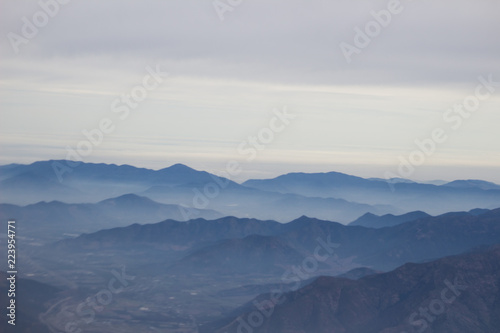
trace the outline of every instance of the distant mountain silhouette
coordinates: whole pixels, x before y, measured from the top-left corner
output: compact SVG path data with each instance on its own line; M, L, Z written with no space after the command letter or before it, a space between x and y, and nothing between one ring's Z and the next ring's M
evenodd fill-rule
M355 268L345 273L341 274L335 277L341 278L345 278L353 280L357 280L363 277L370 275L381 273L382 272L378 271L365 267L358 267L360 268Z
M136 224L124 227L102 230L94 233L82 235L74 239L60 241L56 245L63 248L84 250L89 249L120 248L128 248L145 245L154 246L155 244L163 249L168 247L180 250L190 249L201 244L209 244L226 239L241 238L252 235L272 236L278 233L283 224L273 221L264 221L253 219L241 219L233 217L224 217L219 219L209 221L201 218L183 222L172 220L167 220L159 223L142 225Z
M221 217L221 213L211 210L200 210L181 207L177 205L160 204L148 198L138 196L134 194L127 194L116 198L109 199L93 204L69 204L56 201L48 202L42 202L25 206L19 206L7 204L0 204L0 219L5 221L9 219L14 219L18 221L18 227L25 237L33 237L37 242L64 238L64 234L76 234L93 232L103 229L129 225L133 223L145 224L167 219L186 220L188 216L197 216L211 219Z
M16 174L9 178L0 181L0 196L1 202L10 203L17 203L15 202L27 203L37 201L42 201L45 197L52 198L79 198L84 194L79 190L61 183L56 180L44 176L34 172L23 172L25 173Z
M93 295L105 296L107 280L118 277L115 269L121 267L137 277L132 286L97 314L98 320L82 329L105 331L128 318L137 332L149 329L214 333L253 332L291 333L370 332L397 333L427 330L431 332L495 332L500 325L499 268L500 224L500 185L480 180L459 180L448 182L420 183L401 178L386 179L374 178L366 179L336 172L286 174L273 179L247 181L243 184L180 164L157 170L124 165L85 163L58 160L0 166L0 225L15 218L20 271L19 328L21 332L47 332L39 320L43 320L53 330L64 330L67 323L62 317ZM258 324L244 327L240 319L255 312L277 289L283 291L284 301ZM445 288L455 283L456 276L469 286L452 302L436 303ZM424 317L421 308L442 304L439 315ZM48 285L23 279L22 274L65 289L60 291ZM0 292L5 293L5 276L1 275ZM0 267L6 270L6 259Z
M271 257L271 249L290 248L290 254L297 252L304 258L312 256L320 241L338 245L327 267L318 267L316 273L323 271L333 275L340 274L361 266L380 271L391 270L407 262L420 262L460 253L478 246L500 243L500 208L477 216L470 214L445 214L440 216L425 218L391 227L376 229L357 226L346 226L338 223L303 217L286 224L269 221L228 217L210 221L199 219L186 222L179 222L170 220L155 224L141 225L135 224L127 227L105 230L58 242L56 247L66 252L77 251L115 250L141 248L155 249L156 257L169 250L169 258L173 258L177 267L187 267L177 272L187 273L199 266L200 273L216 274L217 270L245 274L247 268L240 266L239 262L243 262L249 267L265 267L260 262L266 255L256 256L251 250L252 246L260 253L267 253ZM272 265L289 264L293 261L284 257ZM157 271L167 272L169 263L165 262L165 266L152 268ZM255 270L254 274L269 274L269 269ZM258 235L267 237L245 238L252 235Z
M478 188L484 190L500 190L500 185L499 185L493 183L480 180L457 180L450 182L442 185L442 186L458 188L470 189L471 188Z
M390 226L394 226L400 224L425 218L432 217L432 216L424 212L417 211L399 215L387 214L382 216L374 215L376 214L367 213L362 216L354 221L347 225L354 226L361 226L373 228L381 228ZM483 209L477 208L471 210L467 212L463 211L459 212L449 212L441 215L441 217L449 216L448 217L454 216L455 217L471 215L476 216L486 213L490 211L489 209Z
M75 162L60 160L38 162L28 165L9 165L0 167L0 202L21 205L31 204L42 201L59 201L67 203L96 202L130 193L148 197L160 203L181 205L186 207L215 210L227 215L265 219L273 219L284 222L306 214L326 219L333 219L344 222L351 221L363 212L382 213L396 213L400 211L390 205L368 205L337 198L323 198L263 191L240 185L226 178L193 169L181 164L176 164L160 170L152 170L125 165L81 163L74 166ZM53 167L55 164L59 168L64 171L56 172ZM198 218L194 214L188 218Z
M500 186L488 182L466 181L466 187L462 181L450 183L440 186L397 180L393 182L380 179L366 179L335 172L327 173L291 173L271 179L256 179L245 181L243 185L258 189L283 193L291 193L306 196L313 196L339 198L355 202L365 203L370 205L383 204L392 205L407 212L421 210L434 215L442 214L451 211L470 210L478 207L492 209L500 206Z
M489 210L488 209L484 209L476 208L477 209L473 209L468 212L469 214L474 215L479 215L489 212Z
M367 213L362 216L349 224L349 225L354 226L361 226L375 228L379 228L397 225L403 223L410 221L416 220L421 218L430 217L430 215L424 212L420 211L412 212L397 216L391 214L387 214L382 216L378 216L370 213Z
M0 196L1 202L23 204L38 201L58 200L68 202L94 202L128 193L134 193L146 190L152 186L164 185L172 187L184 185L204 185L211 182L217 181L237 186L237 184L227 179L216 176L203 171L198 171L181 164L176 164L170 167L159 170L153 170L126 165L83 163L61 160L35 162L29 165L9 165L0 167L1 190ZM21 196L23 190L26 197ZM41 191L45 188L45 192Z
M388 179L380 178L369 178L366 180L379 181L395 183L418 183L416 182L408 179L402 178L392 178Z
M286 222L304 215L347 223L366 213L380 215L391 214L398 215L419 210L435 215L451 211L469 210L477 208L492 209L500 206L500 190L496 184L480 181L458 181L439 186L417 183L402 179L386 180L380 179L366 179L336 172L322 173L293 173L266 180L249 180L240 185L229 179L193 169L179 163L160 170L153 170L125 165L82 163L61 160L36 162L29 165L12 165L0 166L0 202L21 205L31 204L42 201L59 201L67 203L96 202L130 193L146 197L161 203L201 209L211 209L228 216L249 217Z

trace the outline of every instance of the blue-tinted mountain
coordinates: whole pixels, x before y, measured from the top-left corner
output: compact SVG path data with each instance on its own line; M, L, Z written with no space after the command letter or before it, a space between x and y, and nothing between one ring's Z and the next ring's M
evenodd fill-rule
M370 275L382 273L381 271L374 270L370 268L364 267L358 267L360 268L355 268L345 273L341 274L335 277L341 278L345 278L353 280L357 280L363 277Z
M469 210L474 208L491 209L500 206L500 189L490 189L493 185L484 190L486 184L474 182L472 186L439 186L415 183L398 179L393 182L376 179L366 179L335 172L311 174L294 173L267 180L250 180L240 185L226 178L220 177L179 164L159 170L153 170L125 165L81 163L60 160L39 162L28 165L9 165L0 167L0 202L22 205L44 201L59 201L68 203L95 202L129 193L145 196L165 204L174 204L201 209L212 209L226 215L275 220L285 222L304 215L347 223L366 213L380 215L391 214L398 215L408 212L419 210L435 215L451 211ZM61 180L54 170L54 164L64 169Z
M487 187L482 182L480 187L475 182L473 186L439 186L435 185L397 181L393 182L376 179L366 179L335 172L327 173L291 173L271 179L251 180L245 181L243 185L258 189L283 193L291 193L306 196L312 196L340 198L351 201L375 205L391 205L407 212L420 210L435 215L451 211L459 211L480 208L492 209L500 206L500 189L495 187L489 182Z
M250 330L257 333L274 333L279 332L302 333L321 333L340 332L361 333L384 332L389 333L420 332L495 333L500 326L500 245L484 250L445 258L422 264L408 263L390 272L368 276L355 280L333 277L320 277L312 283L298 290L281 294L280 303L274 307L270 305L271 295L267 293L256 298L256 304L269 305L260 316L259 325L249 326L249 320L255 320L257 309L252 301L241 309L231 320L227 320L223 327L215 328L211 326L210 332L223 333Z
M366 180L376 181L380 181L393 183L418 183L409 179L401 178L391 178L387 179L381 178L369 178Z
M368 213L365 214L349 224L349 225L354 226L361 226L375 228L379 228L398 225L399 224L423 218L430 217L430 215L424 212L420 211L414 211L416 212L411 212L401 215L385 214L387 215L379 216L374 214Z
M0 204L0 220L15 219L24 237L32 237L37 242L65 238L65 234L77 234L94 232L103 229L129 225L135 223L145 224L167 219L173 219L181 221L186 220L188 216L196 216L211 219L221 217L221 213L211 210L200 210L178 206L158 203L148 198L131 194L127 194L119 197L105 200L94 204L69 204L57 201L43 202L25 206L21 206L6 204Z
M489 212L489 210L488 209L484 209L476 208L477 209L473 209L468 212L469 214L474 215L479 215Z
M154 186L162 185L171 187L182 186L202 186L208 183L216 181L224 183L229 187L238 185L230 180L207 173L203 171L198 171L181 164L176 164L170 167L158 170L139 168L128 165L81 163L63 160L46 161L36 162L29 165L9 165L0 167L0 187L2 191L0 198L2 202L23 204L35 201L43 201L58 200L68 202L94 202L128 193L136 193Z
M276 237L305 258L312 255L320 244L330 244L332 252L328 268L317 268L321 270L328 270L330 274L337 275L358 267L368 267L375 270L386 271L393 269L407 262L420 262L460 253L478 246L500 243L500 208L480 215L464 214L445 214L440 216L425 218L391 227L376 229L357 226L346 226L339 223L303 217L285 224L269 221L229 217L211 221L199 219L186 222L166 221L157 224L137 225L106 230L59 242L57 246L68 251L120 250L124 248L131 249L154 248L159 251L169 251L177 253L178 265L194 265L187 263L205 262L209 270L205 270L200 264L200 271L230 270L234 272L234 268L222 267L226 255L232 252L231 244L235 250L247 243L240 241L230 241L213 246L216 241L242 239L251 235L268 236L258 239L261 248L272 248ZM251 266L257 264L249 251L244 261ZM164 267L156 268L161 271L167 269L167 262ZM228 263L236 263L236 258Z
M40 320L40 315L46 311L46 302L54 297L61 290L53 286L28 279L16 277L16 290L15 294L16 308L16 325L13 326L7 323L6 309L10 300L7 296L10 285L7 279L10 275L0 270L0 292L2 295L0 305L3 310L3 317L0 323L0 331L7 333L49 333L50 331Z
M229 217L225 217L214 220L196 219L183 222L168 220L158 223L141 225L135 224L129 226L103 230L94 233L82 235L74 239L60 241L57 245L64 248L85 250L90 249L124 248L140 247L146 245L152 246L157 245L164 248L188 249L204 243L211 243L226 239L242 238L252 235L258 235L269 236L277 234L283 225L274 221L264 221L253 219Z
M240 185L226 178L216 176L203 171L198 171L181 164L177 164L161 170L153 170L124 165L81 163L74 167L72 161L54 161L36 162L29 165L9 165L0 167L0 191L0 202L21 205L43 201L60 201L68 203L95 202L129 193L145 196L164 204L176 204L192 208L217 210L224 215L232 215L240 217L253 217L263 219L273 219L284 222L305 214L325 219L332 219L344 222L351 221L362 213L368 212L377 213L396 213L400 211L390 205L368 205L335 198L308 197L300 195L264 191ZM61 182L53 168L54 164L66 168ZM199 216L193 215L187 218L196 218Z
M140 194L161 202L169 202L204 206L204 204L226 215L242 217L252 217L260 219L271 219L283 222L289 221L303 215L313 216L324 219L330 219L343 222L347 222L359 216L359 212L399 212L399 210L389 205L370 205L334 198L309 197L295 194L288 194L266 191L243 187L228 189L222 189L212 198L201 196L204 200L200 200L200 195L193 192L194 188L173 188L162 186L156 186ZM196 188L197 192L203 188Z
M49 200L56 198L64 199L65 198L84 198L84 193L78 189L59 182L56 180L34 172L27 171L19 174L15 174L10 177L0 181L0 202L9 203L19 203L23 204L33 202L42 201L45 197Z
M498 185L494 183L481 180L454 180L456 181L449 182L445 184L441 185L442 186L467 189L476 188L478 188L484 190L500 190L500 185Z
M287 241L281 238L274 236L250 235L243 238L236 238L218 241L214 244L200 249L190 254L166 269L169 273L185 275L197 274L219 276L225 275L234 277L240 275L261 275L264 273L271 275L280 275L284 270L293 265L299 265L303 259L303 255L289 245Z

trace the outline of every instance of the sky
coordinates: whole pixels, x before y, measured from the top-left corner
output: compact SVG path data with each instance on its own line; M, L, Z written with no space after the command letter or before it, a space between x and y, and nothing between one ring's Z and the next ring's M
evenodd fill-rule
M179 163L222 175L233 160L241 167L232 179L267 178L290 172L320 172L337 171L365 177L400 177L418 180L482 179L500 183L500 83L500 8L500 0L391 0L387 1L209 0L131 0L50 0L30 1L0 0L0 164L71 158L91 162L126 164L157 169Z

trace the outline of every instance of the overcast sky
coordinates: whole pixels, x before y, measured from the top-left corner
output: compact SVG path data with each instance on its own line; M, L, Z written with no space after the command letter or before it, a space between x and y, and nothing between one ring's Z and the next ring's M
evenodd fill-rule
M82 160L160 168L178 163L220 174L229 160L239 161L243 171L235 180L257 177L265 178L292 171L320 172L339 171L366 177L383 177L388 173L418 180L472 178L500 182L500 84L466 116L446 112L456 104L472 101L481 77L500 82L500 0L402 0L398 6L394 1L219 0L124 1L74 0L54 7L55 0L28 1L0 0L0 7L0 113L0 163L25 163L41 160L67 158L67 147L77 150L78 144L88 140L82 132L98 128L103 119L110 119L112 127ZM144 79L151 89L127 116L117 110L122 95L141 91ZM431 138L434 129L441 129L446 139L435 143L435 151L425 155L414 141ZM295 117L283 126L272 118L285 109ZM400 167L401 159L415 162L410 173ZM249 138L257 135L258 150L254 157ZM157 82L147 74L158 69L162 75ZM269 138L270 122L280 128ZM482 87L483 97L490 91ZM358 36L367 29L370 35Z

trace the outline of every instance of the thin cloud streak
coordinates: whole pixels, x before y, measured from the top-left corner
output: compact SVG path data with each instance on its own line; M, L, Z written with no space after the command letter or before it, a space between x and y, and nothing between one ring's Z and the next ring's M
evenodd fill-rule
M66 148L83 139L82 130L94 128L103 117L117 118L110 109L111 102L141 82L145 67L160 62L170 75L124 122L117 122L116 129L88 158L93 161L140 161L145 157L168 164L173 159L193 165L223 165L233 154L238 143L257 132L268 121L273 109L285 105L300 117L247 169L254 173L259 164L274 168L269 174L290 169L289 164L304 165L305 155L309 165L319 164L323 171L333 170L339 165L374 164L391 168L398 163L398 156L414 150L414 140L427 136L432 129L443 124L442 114L473 91L478 76L492 74L500 82L500 43L493 43L500 28L499 1L401 1L405 9L348 65L339 47L340 42L352 43L357 25L362 28L373 17L369 12L385 9L388 1L251 1L239 6L221 22L209 1L111 1L71 2L61 7L58 14L15 55L7 38L0 39L0 85L2 92L0 96L3 163L48 158L65 158ZM497 91L436 153L427 163L436 167L458 164L472 168L500 166L498 130L500 99ZM5 37L10 32L21 33L23 15L29 18L40 8L37 2L3 1L0 17L0 30ZM482 173L487 179L496 179L496 173ZM48 144L43 135L48 133L55 136Z

